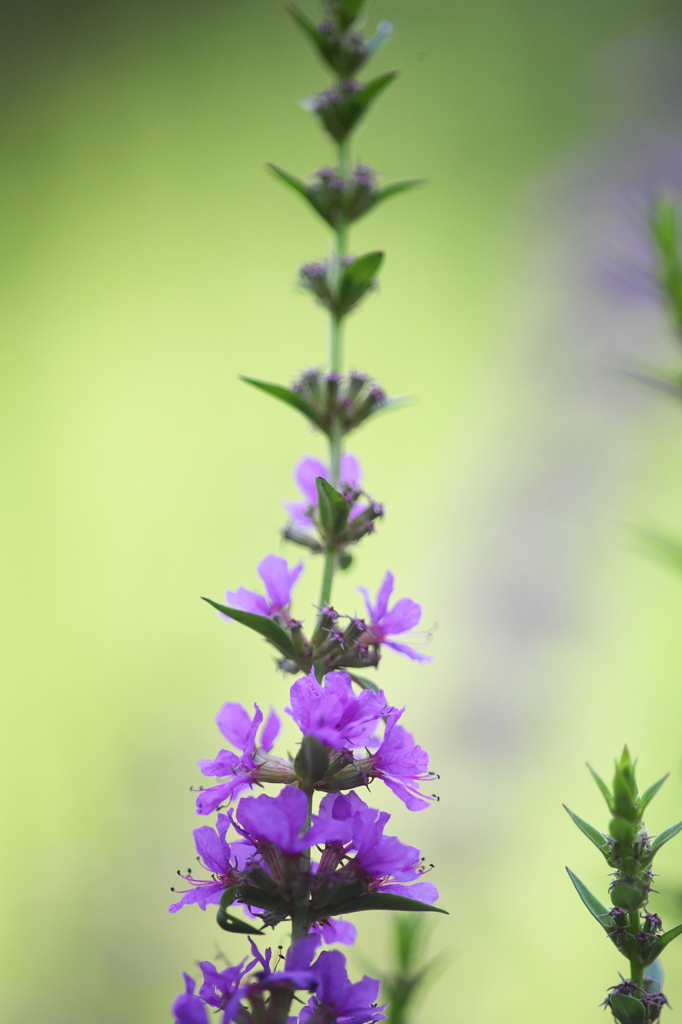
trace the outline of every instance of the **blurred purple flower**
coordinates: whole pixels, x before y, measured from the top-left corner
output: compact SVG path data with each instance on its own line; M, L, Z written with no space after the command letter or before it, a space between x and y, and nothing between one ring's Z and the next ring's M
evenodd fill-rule
M241 752L241 757L231 751L222 749L214 760L200 760L199 767L204 775L211 777L228 777L227 781L199 792L196 803L197 814L209 814L220 805L236 796L242 789L251 787L254 783L263 781L289 783L296 779L293 769L280 759L264 757L271 749L280 730L280 721L275 711L271 708L260 734L260 744L255 740L264 715L255 702L253 720L241 704L227 702L216 716L217 724L226 739Z
M299 678L290 689L291 708L286 709L305 735L313 736L334 749L351 748L365 745L371 741L378 722L389 710L383 692L377 693L367 688L356 695L349 674L343 671L329 672L324 678L322 684L318 683L313 669L309 675Z
M394 577L391 572L387 572L377 594L376 604L372 603L368 592L365 588L357 587L365 600L370 620L367 631L361 639L370 644L383 644L416 661L423 662L432 661L430 657L414 650L412 646L389 639L389 637L407 632L412 629L419 623L421 616L421 606L409 598L399 599L390 610L388 605L394 586Z
M175 1024L209 1024L208 1014L205 1006L201 999L194 995L195 983L188 973L183 973L186 988L185 992L179 995L173 1004L171 1011L175 1019Z
M386 1019L386 1015L382 1012L384 1008L375 1006L379 991L379 982L367 976L355 984L351 983L348 977L343 954L338 951L325 951L319 955L313 966L318 982L317 990L299 1016L299 1024L367 1024Z
M303 570L302 562L290 570L286 559L271 553L261 561L258 567L258 572L265 585L267 597L242 587L233 592L225 591L225 598L229 606L248 612L270 618L280 615L286 619L293 589ZM230 618L220 613L225 618Z
M303 502L286 502L285 507L294 525L304 532L310 531L311 525L310 512L318 503L316 478L321 477L330 480L330 468L314 456L305 456L294 467L294 478L304 498ZM343 492L360 492L363 472L359 462L351 453L344 453L341 458L339 491ZM367 507L367 503L356 500L353 505L348 518L352 519Z

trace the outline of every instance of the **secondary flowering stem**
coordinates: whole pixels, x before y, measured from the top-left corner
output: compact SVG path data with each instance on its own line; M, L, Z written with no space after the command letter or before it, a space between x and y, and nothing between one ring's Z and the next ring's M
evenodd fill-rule
M297 941L308 934L310 927L310 912L309 889L307 884L300 897L299 905L292 915L292 924L291 943L293 947ZM309 878L311 858L309 847L300 854L300 874L302 878ZM313 791L306 792L307 802L307 815L302 834L310 829L312 821L313 799Z

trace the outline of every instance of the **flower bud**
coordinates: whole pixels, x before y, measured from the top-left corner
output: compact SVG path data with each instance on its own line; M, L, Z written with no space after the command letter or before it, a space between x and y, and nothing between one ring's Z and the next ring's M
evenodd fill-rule
M319 739L310 735L304 735L299 750L294 762L294 769L303 789L307 792L323 779L329 767L330 759L329 751Z

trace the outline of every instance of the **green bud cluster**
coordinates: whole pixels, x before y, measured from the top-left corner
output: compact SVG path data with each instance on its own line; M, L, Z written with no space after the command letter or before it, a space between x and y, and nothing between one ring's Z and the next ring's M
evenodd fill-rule
M651 1024L658 1019L662 1008L667 1002L662 992L662 971L657 959L667 945L682 932L682 924L664 933L659 916L646 911L653 878L652 866L654 858L662 846L682 830L682 821L655 836L650 836L643 822L644 811L665 781L666 775L640 794L635 777L635 764L626 746L616 765L611 789L591 767L591 773L605 800L611 816L607 833L602 833L566 807L568 813L581 832L599 849L614 874L609 890L612 906L608 910L568 868L568 873L582 901L629 964L629 978L612 989L605 1002L618 1024Z

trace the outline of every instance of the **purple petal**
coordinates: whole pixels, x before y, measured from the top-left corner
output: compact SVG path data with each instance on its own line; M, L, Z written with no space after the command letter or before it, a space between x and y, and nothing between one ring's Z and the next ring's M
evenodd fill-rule
M267 752L271 750L278 735L281 727L280 719L273 708L271 707L262 730L260 742L260 746Z
M241 704L229 702L224 704L216 716L216 722L220 730L228 741L241 752L253 748L248 746L247 741L252 724L252 719L248 712Z
M199 998L193 995L195 986L192 978L184 973L186 992L177 997L171 1010L175 1018L176 1024L208 1024L208 1014L205 1006Z
M392 778L386 775L381 775L382 780L395 795L405 804L407 808L413 811L418 811L430 806L431 801L419 793L415 792L403 782L398 779Z
M388 603L394 587L394 575L388 570L377 594L376 615L376 621L382 621L387 612Z
M402 633L414 628L418 624L421 617L421 606L409 598L401 598L392 608L381 617L382 631L388 635Z
M294 478L309 506L317 504L317 496L316 477L322 477L328 480L329 470L320 460L313 457L308 456L301 459L296 466L294 472Z
M381 892L387 892L417 900L424 903L434 904L438 898L438 890L432 883L424 882L418 882L412 885L388 884L381 887Z
M384 640L383 644L391 648L396 651L405 655L411 659L423 663L433 661L432 657L415 650L414 648L406 644L388 640Z
M221 750L215 759L203 759L198 762L198 766L203 775L216 778L233 774L235 767L240 764L240 758L233 751Z
M340 470L340 482L357 490L362 480L362 470L358 459L350 453L347 452L342 455Z
M209 904L219 904L221 898L225 887L220 881L208 884L195 886L183 894L181 900L169 907L169 912L174 913L178 911L182 906L193 904L197 905L204 911Z
M346 945L353 945L357 938L357 928L350 922L342 920L339 918L332 918L325 922L318 922L316 926L319 930L325 943L329 945L336 943L340 943Z
M211 826L202 826L192 831L197 852L207 869L211 872L217 874L224 874L229 866L230 847L216 832Z
M254 785L250 775L236 776L219 785L202 790L197 794L196 807L197 813L202 815L211 813L221 804L228 801L242 789Z
M258 571L265 585L274 610L278 610L288 605L291 600L291 592L303 569L302 562L290 570L287 561L282 557L271 554L265 557L258 566Z
M233 607L248 612L266 617L270 615L270 607L264 596L240 586L236 592L225 591L225 598L228 606ZM229 616L222 615L224 618Z

